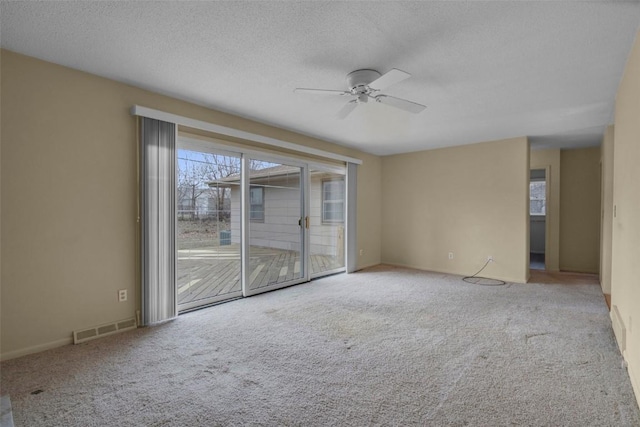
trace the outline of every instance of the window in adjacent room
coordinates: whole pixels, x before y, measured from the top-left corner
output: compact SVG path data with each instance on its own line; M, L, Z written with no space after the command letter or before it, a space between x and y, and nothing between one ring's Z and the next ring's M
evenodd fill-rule
M530 181L530 215L539 215L543 216L546 215L546 183L543 179L542 181Z

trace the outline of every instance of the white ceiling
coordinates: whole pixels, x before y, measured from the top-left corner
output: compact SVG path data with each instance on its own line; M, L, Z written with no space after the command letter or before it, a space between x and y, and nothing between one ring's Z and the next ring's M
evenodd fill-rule
M4 48L263 122L382 155L527 135L539 147L573 147L599 144L605 126L612 122L615 93L640 22L640 2L342 2L324 1L302 2L1 2L0 41ZM343 97L327 97L292 93L295 87L346 89L345 74L359 68L372 68L384 73L394 67L409 72L413 76L383 92L424 104L429 108L416 116L379 103L361 105L344 121L334 116L346 101Z

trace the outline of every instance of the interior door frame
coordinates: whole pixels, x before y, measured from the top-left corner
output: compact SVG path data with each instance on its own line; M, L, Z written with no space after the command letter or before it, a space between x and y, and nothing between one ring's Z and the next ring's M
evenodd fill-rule
M550 206L554 203L550 203L550 165L544 165L542 166L530 166L529 177L529 182L533 182L530 177L531 171L538 170L544 170L545 175L544 180L536 180L545 182L545 207L544 224L545 228L544 233L545 238L544 253L545 259L543 271L548 271L547 267L549 262L548 256L550 244L550 226L549 222L550 214ZM530 208L528 213L529 217L529 221L531 221ZM531 230L529 230L529 234L531 235ZM530 269L530 262L529 267Z

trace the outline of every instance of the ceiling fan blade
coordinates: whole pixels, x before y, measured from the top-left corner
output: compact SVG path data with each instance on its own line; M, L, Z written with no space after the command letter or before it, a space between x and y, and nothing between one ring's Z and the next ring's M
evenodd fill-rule
M357 106L357 100L352 100L343 106L341 110L338 112L337 117L339 119L345 119Z
M426 106L407 100L386 95L379 95L375 97L375 101L385 104L416 114L424 110Z
M381 90L386 88L392 85L411 77L411 74L405 72L397 69L393 69L371 82L368 86L375 90Z
M305 88L298 88L294 89L295 94L296 93L307 93L325 95L351 95L351 93L346 91L332 90L315 89Z

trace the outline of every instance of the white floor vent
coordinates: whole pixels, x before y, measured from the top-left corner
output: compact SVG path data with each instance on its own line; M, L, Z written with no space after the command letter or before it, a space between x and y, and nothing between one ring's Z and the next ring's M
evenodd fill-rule
M137 325L135 317L130 319L123 320L112 323L105 324L90 328L76 331L73 332L74 344L77 344L105 336L110 335L128 330L135 329Z
M626 349L626 329L616 305L613 305L611 312L611 316L613 331L619 346L620 352L624 354L624 352Z

